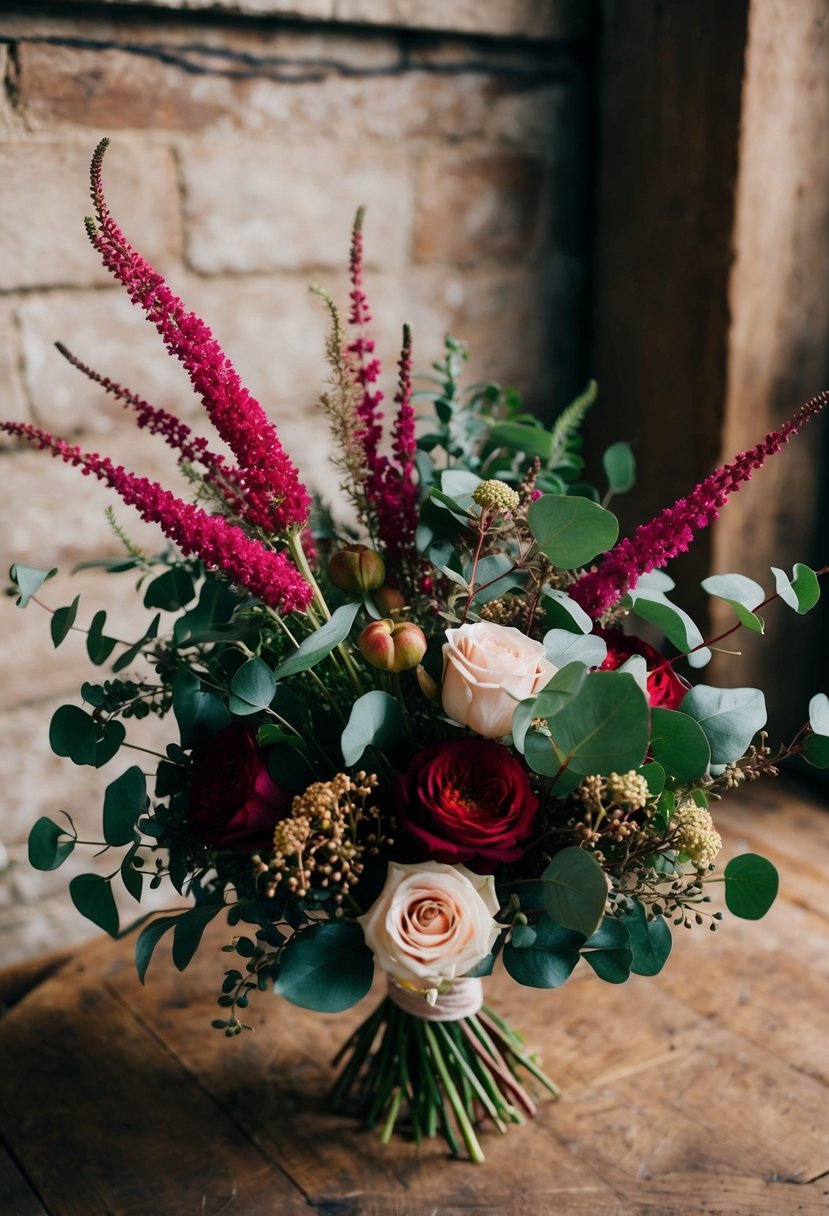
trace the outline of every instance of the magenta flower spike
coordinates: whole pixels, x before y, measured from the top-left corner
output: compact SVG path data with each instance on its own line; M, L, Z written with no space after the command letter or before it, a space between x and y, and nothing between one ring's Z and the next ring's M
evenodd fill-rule
M168 350L180 360L220 437L228 444L239 464L239 479L249 504L275 532L305 525L311 501L262 406L250 395L206 324L194 314L186 311L181 300L170 290L162 276L130 245L112 217L104 197L101 175L103 157L109 142L105 138L94 151L90 175L92 197L98 222L87 221L89 236L108 270L125 286L133 303L141 307L163 338Z
M793 417L751 449L736 456L734 460L718 469L697 485L688 497L680 499L653 519L637 528L632 537L624 539L605 555L597 568L582 576L568 588L568 594L595 619L600 618L634 587L643 574L662 567L679 554L688 550L696 532L714 521L731 494L735 493L769 457L775 453L829 402L829 391L824 391L805 402Z
M311 599L311 590L286 555L265 548L222 517L210 515L196 505L185 502L155 482L132 473L96 454L83 452L80 448L29 424L0 422L0 430L33 443L73 466L80 466L84 475L93 475L113 488L127 504L135 507L143 519L159 525L164 534L186 554L196 554L208 567L220 570L233 582L245 588L268 605L285 613L306 608Z
M395 463L387 462L377 503L379 537L393 557L400 558L410 553L414 544L418 513L417 492L414 476L416 448L414 411L411 403L412 385L412 338L410 326L405 325L403 331L403 343L399 364L398 390L394 398L398 408L394 425L392 441Z
M347 351L354 356L356 380L362 390L362 396L356 408L361 427L357 436L364 451L367 470L369 497L373 486L375 493L379 488L385 458L379 455L378 449L382 438L382 414L378 408L383 399L382 391L372 388L380 373L380 361L374 356L375 344L365 331L372 318L367 297L363 287L363 225L365 208L361 206L357 212L353 228L350 257L351 305L348 322L357 329L357 336L347 345Z

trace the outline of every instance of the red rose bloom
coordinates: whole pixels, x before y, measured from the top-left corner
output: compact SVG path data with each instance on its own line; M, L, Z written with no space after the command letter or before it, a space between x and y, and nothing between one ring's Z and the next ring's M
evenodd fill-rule
M273 780L256 745L255 731L241 724L233 724L218 733L194 752L189 808L189 820L195 832L213 847L238 851L254 852L271 847L275 825L290 812L292 797Z
M433 745L416 755L398 782L400 826L424 858L451 864L470 864L478 873L491 873L498 864L515 861L522 856L529 840L539 803L530 786L527 771L504 745L480 737Z
M597 670L615 670L635 654L645 658L648 669L647 688L650 706L676 710L688 690L688 685L676 674L671 666L665 666L665 659L656 649L638 637L626 635L619 630L597 630L607 643L608 655Z

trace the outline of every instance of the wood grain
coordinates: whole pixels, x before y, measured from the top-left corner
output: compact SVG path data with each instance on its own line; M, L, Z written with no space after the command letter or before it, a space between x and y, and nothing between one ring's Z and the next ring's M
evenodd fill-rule
M504 1137L484 1132L485 1167L450 1161L438 1142L419 1149L401 1138L386 1148L327 1103L331 1055L383 989L380 984L359 1008L337 1017L306 1013L263 994L249 1009L255 1032L229 1041L209 1027L226 958L218 951L229 930L213 926L195 963L181 975L159 956L143 988L134 977L131 942L98 941L28 994L0 1023L0 1133L8 1151L0 1159L0 1209L4 1216L172 1216L317 1212L330 1216L563 1216L691 1216L700 1212L745 1216L829 1211L829 932L822 908L813 907L829 819L817 804L792 796L752 790L719 815L729 851L775 844L786 893L764 923L730 921L716 933L680 932L664 975L615 987L602 983L585 967L558 993L533 992L516 986L503 973L492 978L489 999L543 1051L548 1069L566 1091L561 1103L544 1102L538 1119ZM800 898L800 873L807 875L808 898Z

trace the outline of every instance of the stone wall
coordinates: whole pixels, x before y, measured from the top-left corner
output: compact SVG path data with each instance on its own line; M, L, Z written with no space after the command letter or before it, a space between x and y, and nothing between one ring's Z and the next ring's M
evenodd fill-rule
M544 0L410 5L337 0L202 5L184 2L164 5L5 5L0 25L0 414L36 423L170 485L176 476L167 451L60 358L52 343L60 339L87 363L202 428L185 373L99 266L83 232L88 159L101 134L113 137L104 172L112 209L132 240L213 328L251 390L267 407L309 482L326 486L325 434L313 407L323 379L325 315L306 285L319 280L344 302L349 231L356 205L366 202L367 281L380 353L393 374L402 321L413 322L419 368L438 356L445 331L469 340L474 356L469 376L516 383L534 408L548 415L566 403L585 375L589 4ZM75 859L55 875L36 874L24 862L27 830L37 816L67 808L83 828L98 822L100 791L129 761L97 773L51 756L46 735L53 708L73 700L88 670L81 633L52 655L47 613L32 605L24 612L0 600L2 707L0 714L0 836L7 865L0 881L0 962L75 940L90 928L72 910L64 885ZM144 616L128 576L69 573L74 563L120 550L103 514L110 494L45 455L5 442L0 453L0 560L61 568L41 598L55 608L82 594L78 625L104 606L119 637L137 636ZM116 516L138 543L153 548L158 538L122 507Z

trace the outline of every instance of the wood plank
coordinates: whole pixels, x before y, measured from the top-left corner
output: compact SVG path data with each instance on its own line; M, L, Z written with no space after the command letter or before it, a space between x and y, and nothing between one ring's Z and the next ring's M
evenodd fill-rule
M797 1213L825 1213L829 1207L829 1191L825 1180L809 1184L798 1184L777 1179L760 1180L723 1176L711 1177L691 1172L660 1178L646 1178L627 1187L626 1193L634 1204L638 1216L682 1216L686 1213L705 1213L709 1216L793 1216Z
M15 964L0 971L0 1015L22 999L28 992L57 971L72 958L73 951L65 949L58 949Z
M0 1080L0 1131L29 1174L49 1210L65 1216L142 1216L157 1210L168 1216L219 1213L234 1205L248 1216L271 1216L277 1203L286 1214L308 1210L304 1198L214 1103L180 1064L110 995L100 990L98 976L80 966L61 973L35 991L0 1023L0 1050L5 1061Z
M0 1143L0 1211L7 1216L47 1216L46 1210L27 1179L22 1173L6 1147Z

